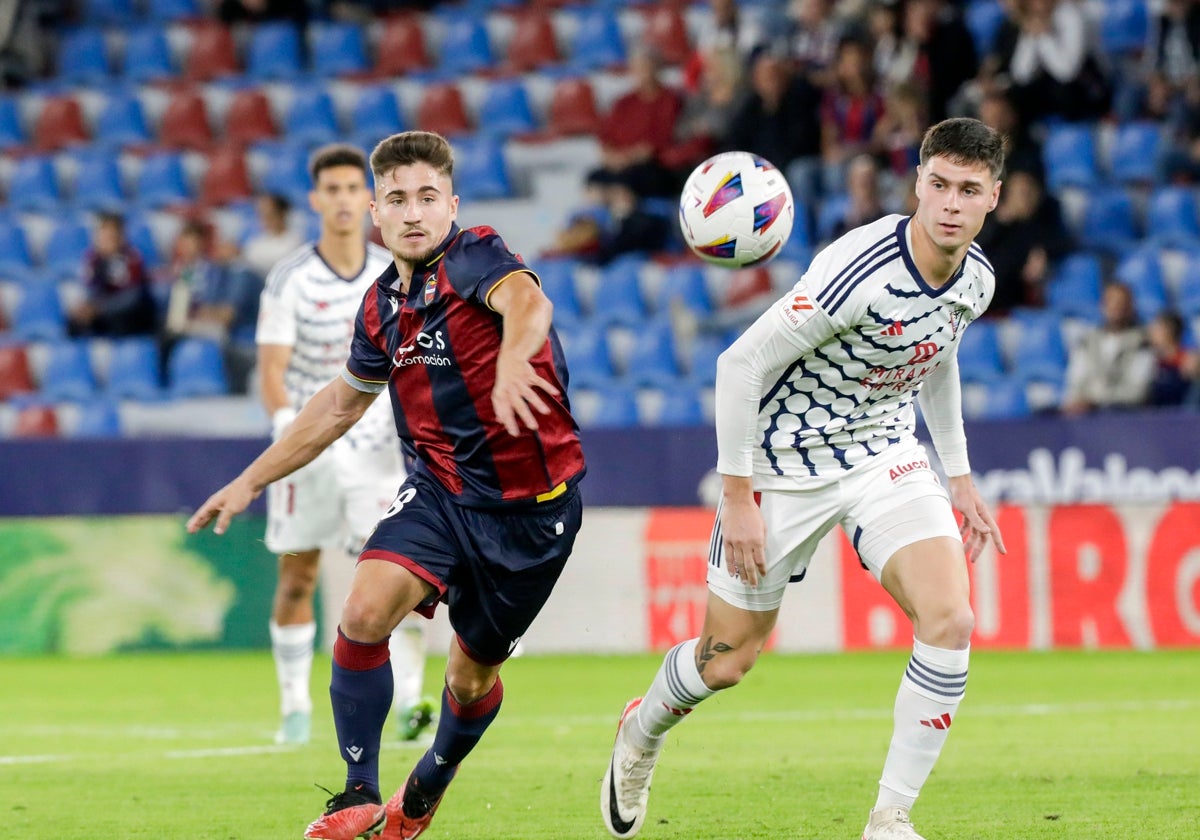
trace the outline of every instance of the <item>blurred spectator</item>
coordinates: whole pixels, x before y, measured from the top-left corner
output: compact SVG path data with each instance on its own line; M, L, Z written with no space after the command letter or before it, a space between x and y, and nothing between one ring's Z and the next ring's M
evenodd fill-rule
M261 229L247 240L242 249L242 257L248 268L262 281L276 262L296 249L304 239L288 227L289 202L282 196L275 194L262 194L256 200L256 210Z
M719 140L730 123L741 93L741 62L731 47L708 47L700 54L701 68L695 87L686 94L683 109L677 122L675 142L662 156L664 165L674 173L676 182L682 184L693 168L716 150Z
M949 104L962 86L976 75L978 63L973 41L957 9L943 0L898 0L899 31L893 39L877 42L874 64L881 71L885 89L901 83L913 83L926 94L929 122L937 122L949 115Z
M1178 314L1172 311L1164 311L1152 320L1147 329L1147 337L1155 359L1155 367L1147 398L1148 404L1155 406L1176 406L1188 403L1195 404L1196 397L1200 395L1200 355L1183 347L1184 322Z
M678 116L684 103L680 93L665 86L661 79L661 60L653 49L643 46L633 51L629 57L628 70L633 88L615 101L603 121L599 134L603 168L613 175L620 173L643 196L673 194L677 187L659 156L673 144Z
M229 289L224 269L208 256L209 230L202 222L190 221L185 223L176 240L174 258L161 281L167 284L167 304L161 336L163 367L165 372L171 351L181 338L192 336L211 338L225 345L236 316L236 309L228 295Z
M553 243L546 256L575 256L593 260L598 252L601 232L609 226L611 219L608 192L613 176L602 168L588 173L584 181L584 204L569 216L564 227L555 234Z
M156 310L142 257L126 240L123 218L119 215L106 213L100 215L91 246L84 256L83 274L84 298L68 315L70 333L75 336L121 336L154 334L156 327Z
M1188 104L1200 104L1200 0L1164 0L1152 18L1142 59L1141 73L1127 74L1118 80L1114 109L1123 121L1144 117L1166 120L1178 129Z
M819 115L820 93L805 77L793 73L789 61L774 50L763 49L756 54L751 67L750 88L734 112L722 144L722 150L744 150L765 158L785 173L794 194L802 202L820 195L820 128Z
M815 86L822 87L829 83L833 74L842 28L832 15L830 0L790 0L786 9L786 48L799 73L807 77Z
M859 154L872 151L878 125L884 114L884 101L876 90L869 49L865 43L854 39L845 39L838 46L831 79L823 91L821 110L822 158L824 165L824 194L842 192L845 180L844 167L847 161Z
M988 310L988 315L1002 315L1019 306L1041 307L1045 302L1045 288L1055 263L1072 249L1073 244L1064 222L1060 204L1054 196L1044 191L1038 177L1026 171L1014 169L1005 176L997 209L988 216L976 241L992 263L996 276L995 293Z
M1085 333L1070 350L1065 393L1062 409L1065 414L1075 415L1098 409L1134 407L1145 403L1154 371L1155 357L1147 346L1145 331L1138 324L1131 289L1119 281L1110 281L1104 287L1101 304L1103 323Z
M40 4L26 0L0 0L0 87L14 89L22 87L33 77L41 73L45 55L51 52L46 42L42 24L44 18L63 17L67 9L61 8L63 0L44 0Z
M1048 116L1057 116L1070 120L1096 119L1108 111L1111 99L1111 85L1106 66L1089 33L1088 21L1082 5L1074 0L1013 0L1012 17L1001 24L996 37L996 45L983 75L988 88L1006 89L1023 120L1031 123Z
M875 128L874 145L887 162L889 174L896 180L902 180L919 165L919 149L928 122L925 112L925 100L919 89L910 84L895 85L885 98L883 112Z
M588 174L586 185L587 205L573 215L566 226L557 236L548 256L576 256L594 264L603 265L626 253L650 253L664 249L668 241L668 219L646 211L630 177L624 173L613 174L603 170L596 170Z
M291 0L219 0L216 6L218 19L227 24L250 22L259 22L271 20L291 20L302 25L308 20L308 3Z
M1006 93L999 90L991 90L984 94L979 106L978 118L987 125L1002 133L1007 138L1006 171L1021 170L1035 175L1040 180L1044 179L1044 168L1041 146L1031 133Z
M758 15L759 7L741 7L736 0L709 0L710 14L699 19L699 28L693 37L696 49L685 70L685 76L692 81L699 76L699 56L711 50L731 50L742 60L746 60L755 48L761 46L767 37Z
M214 259L224 273L225 287L222 297L233 309L233 319L228 328L229 339L225 346L225 361L232 393L245 393L251 381L255 379L252 375L257 361L258 350L255 338L259 307L264 281L247 263L234 242L218 241L213 249Z
M887 213L881 200L880 175L878 164L872 155L862 154L852 160L847 169L847 192L849 203L843 216L832 228L831 239L835 239L852 229L879 219Z

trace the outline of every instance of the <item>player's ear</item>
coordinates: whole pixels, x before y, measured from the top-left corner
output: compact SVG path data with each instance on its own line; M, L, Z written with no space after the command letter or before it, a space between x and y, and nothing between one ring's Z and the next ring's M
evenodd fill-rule
M375 200L372 199L369 203L369 210L372 222L376 227L380 227L380 224L378 214L378 206Z
M988 210L988 212L994 211L998 204L1002 183L1001 181L997 181L994 186L990 204Z

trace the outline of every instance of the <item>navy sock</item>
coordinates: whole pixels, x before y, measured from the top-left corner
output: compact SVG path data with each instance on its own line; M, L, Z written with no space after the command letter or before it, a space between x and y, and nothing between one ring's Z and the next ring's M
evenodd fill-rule
M392 703L393 691L393 676L389 660L388 637L377 643L359 643L345 637L339 629L334 648L330 695L341 756L347 763L347 789L363 784L374 795L379 795L379 756L382 731Z
M433 745L420 759L413 772L423 793L431 800L437 800L450 783L459 765L476 745L488 727L498 714L503 696L503 684L498 676L495 683L489 692L474 702L464 705L457 702L446 687L443 691L441 713Z

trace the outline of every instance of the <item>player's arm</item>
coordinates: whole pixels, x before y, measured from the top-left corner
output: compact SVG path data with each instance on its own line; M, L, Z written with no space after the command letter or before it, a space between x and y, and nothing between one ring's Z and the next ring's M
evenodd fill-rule
M966 555L973 561L990 538L1001 553L1006 553L1006 548L996 522L974 484L971 476L961 406L961 389L957 357L956 353L944 362L927 377L918 396L927 427L947 475L949 495L953 505L963 516L962 531Z
M236 478L209 498L193 515L187 523L188 532L196 533L216 518L215 533L223 534L233 516L243 511L269 484L290 474L310 462L349 429L363 415L378 394L355 389L342 378L338 376L309 400L280 439L271 445Z
M285 387L285 373L289 365L293 349L291 345L277 344L259 344L257 348L257 364L261 399L267 414L272 420L274 438L278 439L294 418L295 412L291 406Z
M538 425L534 413L549 414L551 410L538 392L558 397L557 387L536 373L529 360L544 347L549 333L553 306L531 274L525 271L516 271L502 279L487 296L487 304L503 317L503 334L496 367L496 379L492 394L492 403L498 419L512 436L520 435L522 426L536 432Z

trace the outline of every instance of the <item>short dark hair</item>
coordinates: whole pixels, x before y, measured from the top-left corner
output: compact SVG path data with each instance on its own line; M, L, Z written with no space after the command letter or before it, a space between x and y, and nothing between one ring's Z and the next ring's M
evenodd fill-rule
M272 205L276 212L280 213L281 215L285 214L290 210L291 204L288 198L278 193L269 192L263 193L261 197Z
M397 167L421 163L426 163L448 178L452 178L454 163L453 150L448 141L441 135L433 132L417 131L406 131L389 136L377 144L370 157L371 171L377 180Z
M920 162L923 167L931 158L940 156L958 165L986 165L993 179L998 179L1004 170L1005 152L1005 141L1002 134L974 118L961 117L947 119L935 124L926 131L920 147Z
M100 225L110 225L123 232L125 228L125 221L123 215L119 213L111 211L102 211L97 214L97 223Z
M341 143L336 143L323 146L314 151L309 160L309 172L313 185L317 183L320 173L327 169L345 166L356 167L366 173L366 157L360 149L352 145Z

